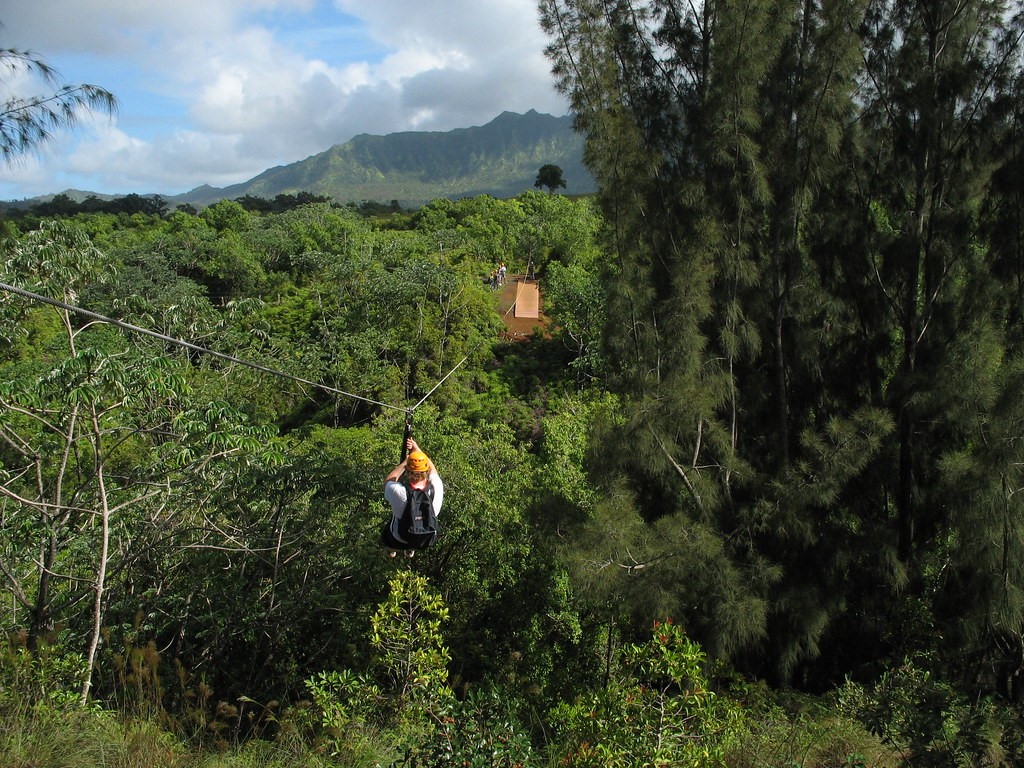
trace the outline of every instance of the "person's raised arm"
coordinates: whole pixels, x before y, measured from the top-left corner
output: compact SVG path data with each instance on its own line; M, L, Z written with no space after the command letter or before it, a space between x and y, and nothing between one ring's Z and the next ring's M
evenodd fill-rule
M406 460L401 461L388 475L385 479L385 485L389 482L398 481L405 470L406 464Z

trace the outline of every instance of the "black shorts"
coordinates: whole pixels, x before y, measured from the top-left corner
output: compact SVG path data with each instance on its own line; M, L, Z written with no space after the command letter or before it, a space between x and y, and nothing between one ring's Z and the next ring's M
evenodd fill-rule
M381 530L381 545L389 549L398 550L402 550L416 548L407 543L399 542L394 537L391 530L391 521L385 523Z
M391 528L391 521L382 526L380 539L381 545L389 549L398 550L408 550L412 549L417 550L426 549L434 540L436 534L431 534L416 541L406 542L400 542L394 538Z

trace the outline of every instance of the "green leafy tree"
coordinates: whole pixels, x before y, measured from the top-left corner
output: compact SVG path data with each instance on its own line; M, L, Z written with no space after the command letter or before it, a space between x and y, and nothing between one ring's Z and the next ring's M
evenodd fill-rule
M575 356L571 364L577 373L577 381L581 386L591 377L602 374L601 341L605 322L604 309L605 304L604 287L596 275L579 266L564 267L560 262L554 262L546 270L544 288L548 306L547 313L565 342L573 351Z
M355 755L399 753L396 757L423 766L473 765L481 766L534 764L535 755L528 734L513 710L514 694L492 687L472 691L460 701L447 686L449 654L441 634L448 613L443 601L423 576L403 570L389 580L389 593L371 617L370 639L375 655L376 682L368 675L347 671L318 673L305 682L316 709L316 728L333 754L354 759Z
M453 699L442 717L438 736L419 757L419 764L433 768L460 765L469 768L493 768L497 766L517 766L521 768L543 765L538 752L532 746L530 734L515 711L516 698L513 693L504 688L488 686L482 689L473 689L462 699Z
M400 709L428 703L446 689L449 654L443 642L442 629L448 613L441 597L430 590L425 578L409 571L401 571L392 579L390 595L380 606L371 621L370 643L377 654L377 661L389 679L389 689L395 693Z
M392 747L408 760L429 751L429 745L437 733L444 713L455 697L447 685L449 653L444 643L442 631L448 612L443 600L429 585L425 577L404 569L390 578L388 594L371 617L369 637L379 681L373 684L367 677L347 672L320 673L306 682L320 713L321 726L336 734L344 734L352 741L354 726L369 723L397 738ZM350 751L351 747L340 740L331 739L336 752Z
M898 550L902 560L911 561L916 547L929 539L935 529L923 520L918 491L934 473L934 455L919 441L929 430L920 427L930 419L931 409L916 404L934 379L935 365L953 362L939 353L958 324L953 309L962 306L958 293L974 283L974 272L982 266L974 256L973 221L979 200L971 192L987 182L991 171L982 159L988 156L986 109L990 83L1003 81L1019 38L1019 30L1005 27L1000 8L980 1L965 8L953 3L937 3L924 14L898 3L873 2L865 21L867 64L864 80L871 98L865 111L867 141L873 151L865 156L862 173L874 180L872 199L862 202L875 210L875 231L869 245L893 332L899 336L894 349L890 398L898 426L898 471L893 488L899 534Z
M457 221L453 213L455 203L445 198L432 201L418 210L413 219L416 230L425 234L438 252L443 252L461 247L465 244L465 239L457 228Z
M725 698L714 692L709 684L704 653L675 623L655 622L652 639L644 643L624 647L621 652L620 671L615 680L601 692L585 695L558 708L554 715L564 753L561 757L563 764L574 766L633 766L637 765L672 766L723 766L726 750L741 720L739 711Z
M630 477L644 517L674 532L667 552L631 565L648 568L674 561L672 547L685 551L701 540L704 556L718 559L721 574L744 568L749 576L718 595L734 604L714 607L721 619L709 627L718 637L700 636L715 653L762 640L772 568L756 552L729 534L740 513L735 501L756 476L743 451L737 370L758 355L762 342L746 299L760 288L754 239L763 226L756 213L767 200L766 172L757 155L761 110L757 90L780 47L779 17L766 2L744 5L666 3L624 7L584 1L543 3L541 20L554 41L549 50L561 88L570 96L586 139L585 159L599 181L615 278L609 281L607 345L613 387L624 394L622 423L631 451L606 451L605 475L614 487L618 471ZM623 439L600 434L609 446ZM720 535L725 546L711 543Z
M524 212L517 200L503 201L485 195L460 201L457 205L456 209L460 218L460 229L464 230L480 259L486 264L496 264L501 261L511 264L519 261L522 257L517 251L518 241L525 223Z
M3 574L15 608L4 620L9 629L25 626L34 645L59 623L69 624L80 634L87 666L81 696L88 700L106 611L116 582L146 549L149 536L163 528L166 511L175 507L172 489L181 474L192 474L197 481L208 471L260 445L266 434L245 425L242 416L222 403L190 404L186 379L179 366L125 345L113 332L94 323L81 324L68 309L57 308L62 335L52 335L39 356L6 366L5 384L0 392L0 430L4 438L0 464L0 493L14 505L2 528L5 562ZM59 293L67 303L93 279L102 278L105 260L78 229L53 222L15 244L5 256L3 274L10 280L46 294ZM229 479L215 471L205 477L216 485ZM84 599L92 606L85 616L77 607Z
M286 702L301 694L306 680L323 670L352 669L354 675L368 674L371 651L367 637L369 621L393 572L377 543L384 518L380 466L397 460L394 434L386 444L367 428L333 429L309 426L302 431L267 441L264 449L232 468L220 466L225 482L208 495L204 486L189 487L202 497L181 500L192 505L173 537L156 540L134 570L135 594L111 602L111 622L129 645L151 639L186 670L201 670L204 683L220 700L232 702L243 696L253 700ZM242 724L261 712L252 701L239 705ZM198 596L217 596L214 602L197 609Z
M999 754L999 760L1014 760L1013 741L1019 738L1016 725L1004 722L989 697L968 697L930 671L924 659L907 660L881 674L876 682L869 686L862 686L849 681L835 692L839 711L853 715L901 755L912 753L924 765L962 765L983 764Z
M551 164L545 164L540 168L536 179L533 185L538 189L543 188L547 189L549 193L553 193L557 188L566 188L566 183L563 177L563 171L559 166Z
M226 230L241 231L249 225L251 217L244 207L235 201L221 200L203 209L198 216L219 232Z
M50 200L35 204L32 209L33 213L41 217L48 217L71 216L79 211L79 205L71 198L65 194L61 193L53 196Z
M597 276L604 265L599 245L600 219L592 198L577 199L528 191L517 196L516 202L524 217L524 223L518 230L518 238L515 248L519 264L531 264L537 269L546 271L548 264L557 261L566 266L574 266L587 269Z

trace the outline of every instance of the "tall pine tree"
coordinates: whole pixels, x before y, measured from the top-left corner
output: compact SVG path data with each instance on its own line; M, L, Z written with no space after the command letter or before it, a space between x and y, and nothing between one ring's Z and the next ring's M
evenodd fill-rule
M1001 371L1007 313L1020 307L1019 279L1013 305L998 282L987 279L993 265L979 217L984 193L1005 153L994 137L1018 59L1016 20L998 3L895 0L685 3L674 0L542 0L541 9L558 84L571 100L601 192L616 275L611 282L606 341L624 407L603 441L630 450L606 451L600 462L622 512L606 515L606 557L647 581L637 609L676 609L713 651L743 657L750 666L789 678L828 647L851 655L817 674L841 676L845 665L875 655L885 634L870 617L886 610L894 595L928 602L942 595L941 559L957 552L966 564L975 492L1001 487L991 479L957 486L956 457L978 442L979 428L1002 408L1010 420L1007 375ZM1001 236L997 268L1018 273L1012 184L1003 183L1001 197L991 196L989 230ZM966 619L950 602L939 620ZM1008 530L1005 516L991 515L991 526ZM991 371L971 386L970 372Z
M811 391L822 387L807 353L820 354L821 343L808 328L829 304L807 253L816 196L838 173L840 141L852 110L852 72L859 59L849 28L858 15L848 4L783 3L543 2L545 27L555 40L550 51L561 87L569 94L588 143L588 161L599 179L618 273L612 285L607 342L622 377L614 383L626 396L623 425L606 441L631 447L608 458L608 466L628 475L641 513L656 532L646 560L662 564L649 577L690 622L705 625L704 642L721 653L753 648L765 638L771 612L786 614L776 625L801 628L780 643L811 653L822 624L820 613L776 598L779 577L792 582L786 593L821 579L799 569L822 533L813 519L815 509L836 493L833 480L812 481L811 465L849 475L865 462L859 458L825 461L816 433L830 428L842 450L874 450L875 439L845 440L840 423L812 407L828 400ZM674 555L704 564L699 578L689 568L669 569ZM855 423L884 433L884 422L861 413ZM791 387L814 402L790 405ZM808 458L790 455L803 442Z

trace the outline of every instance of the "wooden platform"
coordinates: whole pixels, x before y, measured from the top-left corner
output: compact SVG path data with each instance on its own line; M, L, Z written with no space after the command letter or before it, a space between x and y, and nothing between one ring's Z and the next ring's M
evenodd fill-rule
M538 287L536 282L531 282L519 281L517 285L514 314L516 318L539 318L540 299Z
M509 274L504 285L498 288L496 292L496 302L498 311L506 328L502 338L508 341L525 341L531 338L537 331L544 333L548 323L548 319L543 312L543 293L536 279L527 280L524 274ZM525 281L538 289L538 317L518 317L515 313L520 285Z

